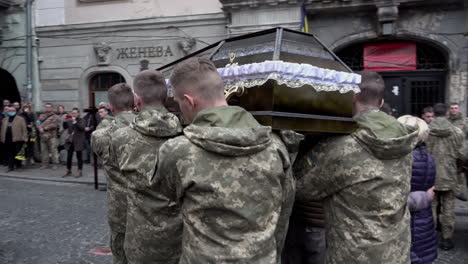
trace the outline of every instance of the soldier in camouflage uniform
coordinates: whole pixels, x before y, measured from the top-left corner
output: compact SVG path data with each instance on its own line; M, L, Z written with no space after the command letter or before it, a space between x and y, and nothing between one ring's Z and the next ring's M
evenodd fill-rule
M128 200L127 221L124 246L127 259L129 264L147 264L156 263L165 264L178 263L181 251L182 231L182 224L179 207L174 204L168 204L168 200L160 194L159 186L149 184L157 171L158 153L159 147L171 137L175 137L182 132L182 128L177 117L166 110L163 105L167 95L167 91L165 79L161 73L151 70L140 72L134 79L134 87L137 106L140 112L129 126L117 130L113 135L112 144L113 151L120 154L118 161L121 172L128 182L127 202Z
M409 221L410 217L407 204L407 198L410 192L410 181L412 166L412 151L417 142L418 131L414 128L407 127L401 124L393 117L379 111L379 106L383 103L384 83L382 79L377 73L364 71L360 73L362 75L361 92L353 97L353 110L358 129L350 135L325 138L318 143L302 158L297 160L297 192L296 199L302 201L323 201L324 205L327 244L326 263L331 264L356 263L367 264L371 263L388 264L410 263L410 250L411 242Z
M464 141L468 140L468 118L464 117L460 111L459 104L457 103L451 103L450 106L448 120L455 126L461 129L465 136ZM459 161L457 165L458 169L457 180L458 184L454 194L459 199L463 201L467 201L468 199L465 193L466 181L466 177L465 175L468 168L466 164L463 164Z
M185 120L192 123L183 130L184 135L168 141L160 148L158 171L155 180L160 182L165 195L169 199L168 204L175 203L180 206L184 230L180 263L228 263L271 264L278 263L294 198L295 187L288 150L280 137L272 133L271 127L261 126L250 113L239 107L227 106L223 93L224 84L213 63L206 58L191 58L177 65L170 79L174 90L174 97L179 105Z
M104 128L111 126L114 119L114 117L109 114L109 110L104 106L102 106L98 109L98 113L100 117L100 121L96 129L96 130Z
M133 93L130 87L124 83L113 85L109 90L108 95L111 109L115 114L115 119L110 126L94 131L92 135L92 146L93 150L102 161L107 175L107 195L108 217L108 223L110 228L111 248L113 256L113 264L125 264L127 261L124 250L125 228L126 228L127 200L126 195L127 181L121 173L117 163L118 155L121 153L111 151L111 141L114 133L117 129L128 126L135 116L132 111L134 103Z
M440 245L442 249L449 250L453 248L453 243L451 240L453 234L455 222L454 206L455 192L458 187L457 174L457 159L466 159L461 152L465 135L461 130L453 125L445 118L447 110L446 104L436 104L434 107L435 120L429 125L430 130L430 134L426 142L428 151L433 155L436 163L436 175L435 188L436 194L433 203L434 220L440 223L442 234L442 241Z

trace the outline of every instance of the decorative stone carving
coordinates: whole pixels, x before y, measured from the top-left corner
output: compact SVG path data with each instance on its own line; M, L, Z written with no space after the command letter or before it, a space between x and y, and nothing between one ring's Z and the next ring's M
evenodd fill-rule
M109 65L110 55L109 57L109 52L112 48L111 45L110 45L105 42L101 42L99 43L95 43L94 45L94 49L97 57L98 65Z
M193 38L184 38L178 42L178 46L182 51L185 54L183 55L188 55L189 53L195 45L196 44L196 40Z
M140 71L143 71L148 69L149 64L149 60L145 59L141 59L143 60L140 60Z

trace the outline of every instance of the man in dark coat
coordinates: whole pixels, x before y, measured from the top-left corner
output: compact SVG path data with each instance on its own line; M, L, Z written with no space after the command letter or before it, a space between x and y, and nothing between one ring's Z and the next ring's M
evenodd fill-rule
M67 139L68 143L67 168L67 173L62 177L67 177L73 175L71 170L73 153L76 152L76 156L78 161L78 171L75 177L81 177L82 175L83 162L82 157L82 152L85 148L85 131L86 123L84 119L80 118L80 112L78 108L74 108L71 113L72 119L67 121L64 125L65 129L69 129L69 138Z

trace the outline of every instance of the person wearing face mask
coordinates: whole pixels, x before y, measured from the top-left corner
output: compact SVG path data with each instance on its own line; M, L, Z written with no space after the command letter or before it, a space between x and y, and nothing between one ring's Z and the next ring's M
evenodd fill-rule
M28 137L27 127L24 118L16 115L16 107L8 107L7 113L8 117L2 120L1 134L1 141L4 145L8 163L8 169L5 171L8 172L12 171L16 168L17 169L21 169L21 161L15 159L15 157L20 150L23 144L27 141Z

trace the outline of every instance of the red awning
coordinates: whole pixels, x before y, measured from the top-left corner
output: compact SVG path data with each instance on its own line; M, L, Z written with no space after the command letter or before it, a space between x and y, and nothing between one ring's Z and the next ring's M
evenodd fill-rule
M364 69L372 71L405 71L416 70L416 43L403 42L399 43L384 43L364 44Z

